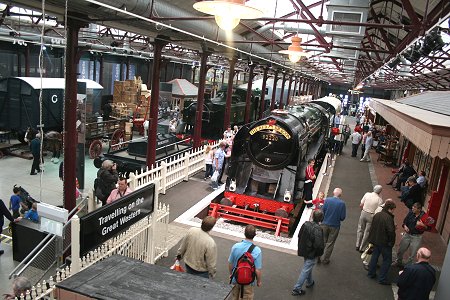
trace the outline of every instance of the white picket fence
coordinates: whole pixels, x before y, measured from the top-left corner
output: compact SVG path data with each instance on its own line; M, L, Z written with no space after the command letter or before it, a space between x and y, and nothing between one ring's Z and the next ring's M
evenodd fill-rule
M184 181L188 181L189 177L203 170L205 166L204 160L204 156L206 145L187 152L179 154L158 163L151 168L147 168L136 174L130 172L129 181L129 185L132 190L136 190L149 184L149 183L159 181L159 193L165 194L168 189ZM211 145L212 149L216 149L220 142L216 142Z
M164 204L158 204L158 208L153 215L144 218L131 226L126 231L107 241L94 250L82 257L76 256L79 251L79 247L72 246L72 264L61 270L47 281L40 282L24 295L17 299L58 299L55 294L55 285L59 282L100 261L113 255L121 255L136 259L153 264L157 260L168 255L167 239L169 219L169 206ZM79 221L78 216L74 216L72 220L72 233L79 232Z
M168 189L183 181L187 181L189 177L203 170L205 166L204 160L205 146L174 156L156 164L153 168L148 168L136 174L130 173L129 185L134 191L155 182L155 189L159 192L154 196L157 208L153 214L137 222L124 232L117 236L107 241L97 248L81 258L74 255L79 252L79 220L77 215L72 218L72 263L47 281L40 282L24 295L17 299L25 300L32 299L57 299L55 293L55 284L73 275L95 263L115 254L126 256L149 263L154 263L159 259L168 255L167 239L168 235L169 213L169 205L159 204L157 194L165 194ZM218 147L219 141L209 145L214 149Z

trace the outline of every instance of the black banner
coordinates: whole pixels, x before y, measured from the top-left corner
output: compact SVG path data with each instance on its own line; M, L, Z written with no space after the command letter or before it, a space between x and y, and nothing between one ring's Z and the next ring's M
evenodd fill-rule
M133 224L152 213L154 209L154 199L155 187L153 183L119 199L112 203L102 207L80 218L80 254L83 255L89 251L97 247L102 243L121 232L127 229Z

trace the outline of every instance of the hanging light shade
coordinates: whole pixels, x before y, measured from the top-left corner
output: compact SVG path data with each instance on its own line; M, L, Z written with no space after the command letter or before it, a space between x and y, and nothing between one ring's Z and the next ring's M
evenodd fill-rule
M236 27L239 23L241 19L255 19L259 18L263 16L263 12L255 8L245 5L245 0L214 0L212 1L209 0L205 1L196 2L192 7L197 10L206 14L214 15L217 25L224 30L231 30Z
M289 60L293 63L295 63L299 61L304 55L304 57L308 57L311 55L308 53L303 51L303 49L301 46L301 38L297 36L295 36L291 38L292 43L288 48L288 50L282 50L278 52L282 54L286 54L289 56Z

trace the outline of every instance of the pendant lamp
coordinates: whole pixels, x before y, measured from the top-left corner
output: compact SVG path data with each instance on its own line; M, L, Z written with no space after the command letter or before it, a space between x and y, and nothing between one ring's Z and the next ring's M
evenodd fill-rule
M236 27L239 23L241 19L255 19L259 18L263 16L263 12L255 8L245 5L245 0L207 0L203 1L197 2L193 5L193 8L199 11L210 15L214 15L217 25L224 30L229 31Z
M301 58L302 57L308 57L311 55L308 53L303 51L303 49L301 46L301 38L297 36L295 36L291 38L292 43L288 48L288 50L282 50L278 52L282 54L286 54L289 56L289 60L293 63L294 63L298 62Z

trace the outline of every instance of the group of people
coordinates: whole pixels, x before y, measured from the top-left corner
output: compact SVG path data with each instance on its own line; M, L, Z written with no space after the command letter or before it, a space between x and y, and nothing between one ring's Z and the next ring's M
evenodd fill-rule
M404 204L411 210L413 204L417 202L424 204L425 196L428 184L426 177L426 173L423 169L417 176L417 173L411 165L407 157L403 162L403 163L400 167L395 173L387 185L392 185L394 189L401 192L401 194L399 197Z
M37 211L37 205L35 202L31 203L27 203L20 195L21 191L20 187L13 186L13 194L10 198L8 208L5 204L1 198L0 201L0 236L3 229L4 222L4 218L6 218L11 222L19 222L22 218L30 220L34 222L39 222L39 217ZM0 249L0 255L4 254L4 250Z
M94 183L95 196L101 201L103 205L109 204L132 192L127 183L127 179L123 177L119 177L117 169L117 164L110 160L104 160L101 167L97 173L97 177Z
M359 219L356 237L356 249L360 254L368 248L373 252L369 263L364 266L368 273L368 278L376 278L378 260L381 255L383 260L378 275L378 283L385 285L390 285L387 276L391 265L400 268L397 284L399 288L398 293L399 299L427 299L430 292L435 282L435 270L430 266L429 261L431 254L430 250L421 246L422 238L424 232L431 229L429 218L422 209L422 204L417 202L412 205L411 209L405 217L401 226L404 231L398 248L396 260L392 264L392 254L395 243L397 226L394 221L395 202L391 199L384 201L381 197L382 185L376 185L371 192L367 192L360 201L361 214ZM304 257L304 264L298 279L292 291L292 295L297 296L306 294L303 285L310 289L315 283L311 274L315 263L329 264L334 245L339 233L341 223L346 217L346 208L345 203L341 198L343 189L337 188L333 192L333 197L324 199L324 193L320 192L318 198L312 201L305 201L307 205L313 207L312 221L308 221L303 224L298 235L298 255ZM409 248L411 254L404 263L403 258ZM415 258L417 263L412 264Z
M227 161L227 159L231 156L231 152L234 138L239 129L236 125L232 131L231 126L228 126L227 130L224 132L222 141L220 141L218 148L214 151L209 144L205 149L205 170L204 181L212 177L211 183L211 187L215 190L221 185L223 184L222 179L225 168ZM216 173L216 175L213 174Z
M372 192L367 192L361 200L360 204L361 212L357 231L356 250L361 253L370 247L373 252L370 262L365 267L368 271L368 277L372 278L376 278L376 272L378 260L381 254L383 261L378 276L378 282L381 284L391 284L387 279L387 275L391 266L392 265L402 268L405 266L403 259L404 255L409 248L411 254L406 261L406 265L405 270L409 272L411 268L416 268L411 264L415 258L419 261L423 260L423 253L429 253L429 249L419 250L421 245L423 232L431 229L430 224L426 222L427 217L426 213L422 210L422 204L418 202L414 203L402 223L401 227L404 231L397 252L397 257L394 263L392 264L392 253L396 238L396 225L394 221L394 212L396 208L395 202L391 199L383 201L380 195L382 189L382 185L376 185ZM399 294L402 288L400 285L401 279L406 274L400 275L399 284L400 289ZM432 287L432 285L428 288L428 294Z
M232 291L233 295L233 299L238 300L238 299L249 300L253 299L254 291L254 286L261 286L262 280L262 252L260 247L254 245L253 240L256 235L256 228L252 225L246 225L244 234L246 238L232 246L228 260L228 268L230 276L230 283L234 286ZM206 216L203 220L200 228L194 227L189 230L183 239L177 253L177 259L184 260L187 273L207 278L213 279L216 275L217 253L217 246L214 240L210 235L210 232L216 224L216 219L211 216ZM253 260L254 268L254 280L247 285L238 284L234 275L238 267L238 263L241 258L246 252L250 253Z

